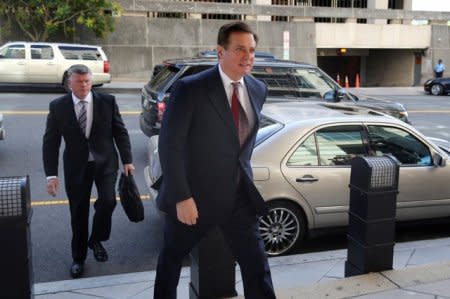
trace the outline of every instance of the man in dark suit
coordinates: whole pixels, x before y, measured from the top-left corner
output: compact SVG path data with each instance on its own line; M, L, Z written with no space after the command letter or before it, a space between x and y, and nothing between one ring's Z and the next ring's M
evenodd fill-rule
M157 199L158 207L166 213L164 235L164 244L159 256L154 293L154 298L161 299L176 298L176 291L183 259L208 231L216 225L220 228L240 267L243 279L245 297L250 299L275 298L270 271L263 243L259 233L257 216L266 214L266 207L263 199L254 185L250 160L259 124L260 113L267 94L267 89L265 85L248 74L253 67L257 36L245 22L234 22L222 26L219 31L217 48L219 64L211 69L180 80L173 88L164 117L159 138L159 152L163 174L162 182Z
M88 247L92 249L96 260L102 262L108 259L107 252L100 242L108 240L110 235L112 214L116 204L115 188L118 166L117 146L126 176L133 171L131 148L129 136L120 114L115 98L111 95L97 93L92 90L92 74L89 68L83 65L74 65L68 71L68 85L72 92L50 102L45 133L43 139L43 156L44 168L47 179L47 190L52 196L56 195L59 183L58 174L59 150L62 137L65 143L65 149L63 154L65 187L69 201L71 217L72 237L71 245L73 262L70 271L71 277L76 278L82 276ZM89 238L89 214L91 190L94 181L97 189L98 197L94 205L95 209L91 234Z

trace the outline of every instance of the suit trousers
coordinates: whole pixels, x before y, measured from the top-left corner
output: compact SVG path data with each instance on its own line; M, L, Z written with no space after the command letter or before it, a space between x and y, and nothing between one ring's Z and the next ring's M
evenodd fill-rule
M254 209L244 193L238 191L235 205L231 217L223 222L218 224L234 256L240 267L243 281L245 299L267 299L275 298L271 275L263 242L259 234L258 221ZM187 255L213 225L200 225L188 226L167 215L165 219L164 238L164 244L159 256L154 291L154 299L175 299L182 265L183 258Z
M72 257L75 262L83 263L86 258L88 243L90 241L98 242L108 240L110 236L111 226L112 214L116 205L115 184L117 179L117 173L115 172L109 174L95 175L95 162L89 162L80 184L77 184L66 179L66 191L68 196L71 216L72 238L71 246L72 248ZM94 204L95 213L93 219L91 235L88 241L89 229L89 215L91 191L94 181L96 186L98 195L97 199Z

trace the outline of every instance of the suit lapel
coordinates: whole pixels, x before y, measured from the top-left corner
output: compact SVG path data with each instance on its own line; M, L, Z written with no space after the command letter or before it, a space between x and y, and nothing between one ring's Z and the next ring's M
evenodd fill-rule
M92 106L93 104L92 123L91 128L89 136L93 136L92 135L96 127L96 123L98 122L99 117L98 112L99 114L99 103L100 101L97 94L96 93L92 91Z
M257 105L257 101L256 97L259 93L252 81L248 79L248 76L245 76L244 79L248 94L250 103L251 103L253 116L254 120L254 124L248 138L247 139L243 147L245 147L252 138L259 128L259 114L260 108L258 104Z
M68 120L71 124L71 126L77 126L79 127L78 119L77 118L73 101L72 96L71 94L67 94L64 99L64 103L63 106L65 110L63 114L64 116L65 114L68 118ZM81 128L80 131L81 133Z
M230 107L222 81L219 73L218 66L216 66L213 71L213 76L209 76L207 84L209 92L209 99L213 106L228 128L233 131L236 137L237 141L239 140L237 131L234 124L232 115Z

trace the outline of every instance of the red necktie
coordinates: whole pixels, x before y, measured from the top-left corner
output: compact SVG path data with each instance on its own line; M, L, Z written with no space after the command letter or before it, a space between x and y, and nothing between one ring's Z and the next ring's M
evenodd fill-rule
M239 82L232 82L233 88L233 92L232 96L231 107L233 118L238 134L241 148L250 132L249 123L247 116L239 100L239 91L238 91L240 84Z
M239 132L239 112L240 108L239 97L239 90L238 90L240 83L238 82L232 82L233 89L231 105L231 109L235 126L238 132Z

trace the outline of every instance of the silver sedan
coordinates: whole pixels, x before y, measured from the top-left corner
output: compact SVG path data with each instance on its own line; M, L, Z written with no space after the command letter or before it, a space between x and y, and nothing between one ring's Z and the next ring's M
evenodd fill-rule
M397 220L402 221L450 216L450 167L446 163L449 158L449 143L445 141L428 139L411 126L390 116L383 115L377 112L336 104L282 103L274 103L264 105L263 117L252 159L255 184L269 206L269 214L260 219L260 230L265 243L267 254L274 255L284 254L300 244L311 230L348 225L349 188L351 167L350 162L354 156L381 156L391 153L399 162L399 193L397 197ZM149 187L159 176L156 142L156 137L150 140L149 156L151 163L145 171Z

